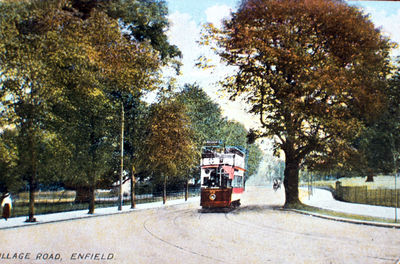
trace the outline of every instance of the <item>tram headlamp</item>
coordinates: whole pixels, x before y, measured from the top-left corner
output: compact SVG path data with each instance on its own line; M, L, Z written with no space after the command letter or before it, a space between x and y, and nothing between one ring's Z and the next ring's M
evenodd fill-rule
M213 201L216 199L216 195L217 194L213 193L209 195L209 199Z

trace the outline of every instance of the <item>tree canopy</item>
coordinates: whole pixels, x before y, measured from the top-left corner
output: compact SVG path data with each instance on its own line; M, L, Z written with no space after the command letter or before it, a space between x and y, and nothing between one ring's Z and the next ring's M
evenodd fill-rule
M209 97L203 89L196 84L186 84L177 96L179 100L185 104L195 135L195 142L199 152L206 141L213 140L221 140L227 146L239 146L247 149L248 154L247 171L247 176L253 175L257 170L262 157L262 152L257 144L247 144L247 137L248 131L243 124L224 118L220 106ZM195 172L194 178L198 178L200 174L200 170L196 170Z
M163 182L164 188L164 204L166 200L166 191L167 179L185 175L179 172L185 172L197 165L195 161L198 157L198 152L194 143L193 132L190 121L187 115L185 106L177 100L173 98L163 98L160 103L153 105L150 110L149 121L147 131L148 134L146 138L140 153L142 157L140 167L148 171L152 171L153 181L158 182Z
M313 1L243 0L237 12L232 12L232 17L224 22L222 31L209 24L203 44L215 45L215 49L225 63L236 67L236 73L225 81L224 89L232 95L232 99L239 97L245 97L251 106L250 112L259 116L261 128L252 132L252 138L263 137L274 137L277 148L284 150L286 163L284 184L286 193L286 207L299 203L298 194L298 174L301 164L313 155L316 161L333 154L336 149L342 156L352 150L351 142L361 132L365 122L374 118L385 103L386 78L390 68L389 51L392 45L362 12L342 1L311 0Z
M165 1L95 1L34 0L32 1L4 1L0 3L0 30L1 118L1 126L16 128L18 137L26 144L19 144L18 154L19 168L25 167L30 194L30 220L34 221L34 193L40 180L46 178L39 170L39 165L52 163L45 162L41 145L50 141L66 148L50 148L46 150L60 153L60 149L68 150L66 155L71 163L69 172L77 172L67 180L91 189L94 198L94 189L106 178L111 181L110 176L107 172L115 144L120 105L127 104L129 96L138 96L143 91L156 90L160 84L159 71L162 66L170 63L180 55L179 50L168 43L165 31L168 25ZM94 211L94 204L90 205L90 212ZM48 152L47 156L58 156Z
M143 101L143 94L149 91L162 90L161 68L167 66L178 70L180 53L176 46L169 44L166 34L168 26L166 2L161 0L112 0L108 1L86 0L46 0L10 1L0 2L0 158L0 192L29 190L29 221L35 221L35 192L41 187L75 189L77 193L77 201L89 202L89 213L94 213L95 188L109 188L117 182L121 152L121 122L124 115L124 155L128 169L122 169L122 174L133 179L136 172L142 180L144 173L151 177L154 184L165 183L167 179L186 180L196 174L200 149L205 140L220 139L234 145L245 145L246 130L241 124L223 119L219 106L209 98L203 90L195 85L186 85L180 93L164 91L162 99L150 106ZM257 167L261 153L254 150L253 170Z

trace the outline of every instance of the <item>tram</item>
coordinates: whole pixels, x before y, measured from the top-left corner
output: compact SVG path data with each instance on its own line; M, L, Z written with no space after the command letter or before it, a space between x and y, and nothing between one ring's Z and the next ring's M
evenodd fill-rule
M235 146L223 146L222 141L208 141L202 149L201 164L201 193L200 206L205 209L216 208L228 208L240 206L240 198L245 189L246 152L243 148Z

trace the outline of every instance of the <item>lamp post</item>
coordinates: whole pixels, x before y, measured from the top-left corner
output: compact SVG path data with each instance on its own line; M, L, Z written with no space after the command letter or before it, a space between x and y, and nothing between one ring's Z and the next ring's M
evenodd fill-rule
M120 163L120 170L119 189L118 206L118 210L121 211L122 210L123 198L122 190L123 174L123 166L124 148L124 107L122 102L121 107L121 140L120 144L121 148Z
M397 169L394 175L394 195L396 195L396 205L394 209L394 220L396 224L397 222L397 208L399 204L399 199L397 195Z
M394 189L395 197L395 221L397 224L398 215L397 210L398 206L398 202L397 183L397 176L398 172L397 167L397 159L399 158L399 154L396 150L394 140L393 134L391 132L390 134L391 138L392 150L393 159L394 171L394 183L395 191Z

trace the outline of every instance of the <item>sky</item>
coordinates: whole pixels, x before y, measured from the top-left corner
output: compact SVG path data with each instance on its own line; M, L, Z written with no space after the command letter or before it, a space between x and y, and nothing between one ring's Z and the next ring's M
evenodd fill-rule
M248 128L257 128L258 124L257 118L246 113L244 102L231 102L223 93L219 92L218 81L234 71L220 64L212 70L205 70L199 69L194 66L198 57L204 55L210 57L215 61L219 61L219 58L212 53L208 48L198 46L197 42L200 36L200 32L203 24L207 22L211 22L218 26L223 18L229 17L230 12L236 10L238 4L238 0L167 0L169 11L170 28L167 34L171 44L176 44L183 54L183 60L182 75L178 77L178 85L181 86L186 83L196 83L207 92L212 99L220 104L224 114L230 119L233 119L244 124ZM384 34L387 34L395 43L400 43L400 2L390 1L348 1L349 4L358 6L363 9L366 14L369 14L376 27L380 28ZM393 55L400 56L400 49L397 49Z

